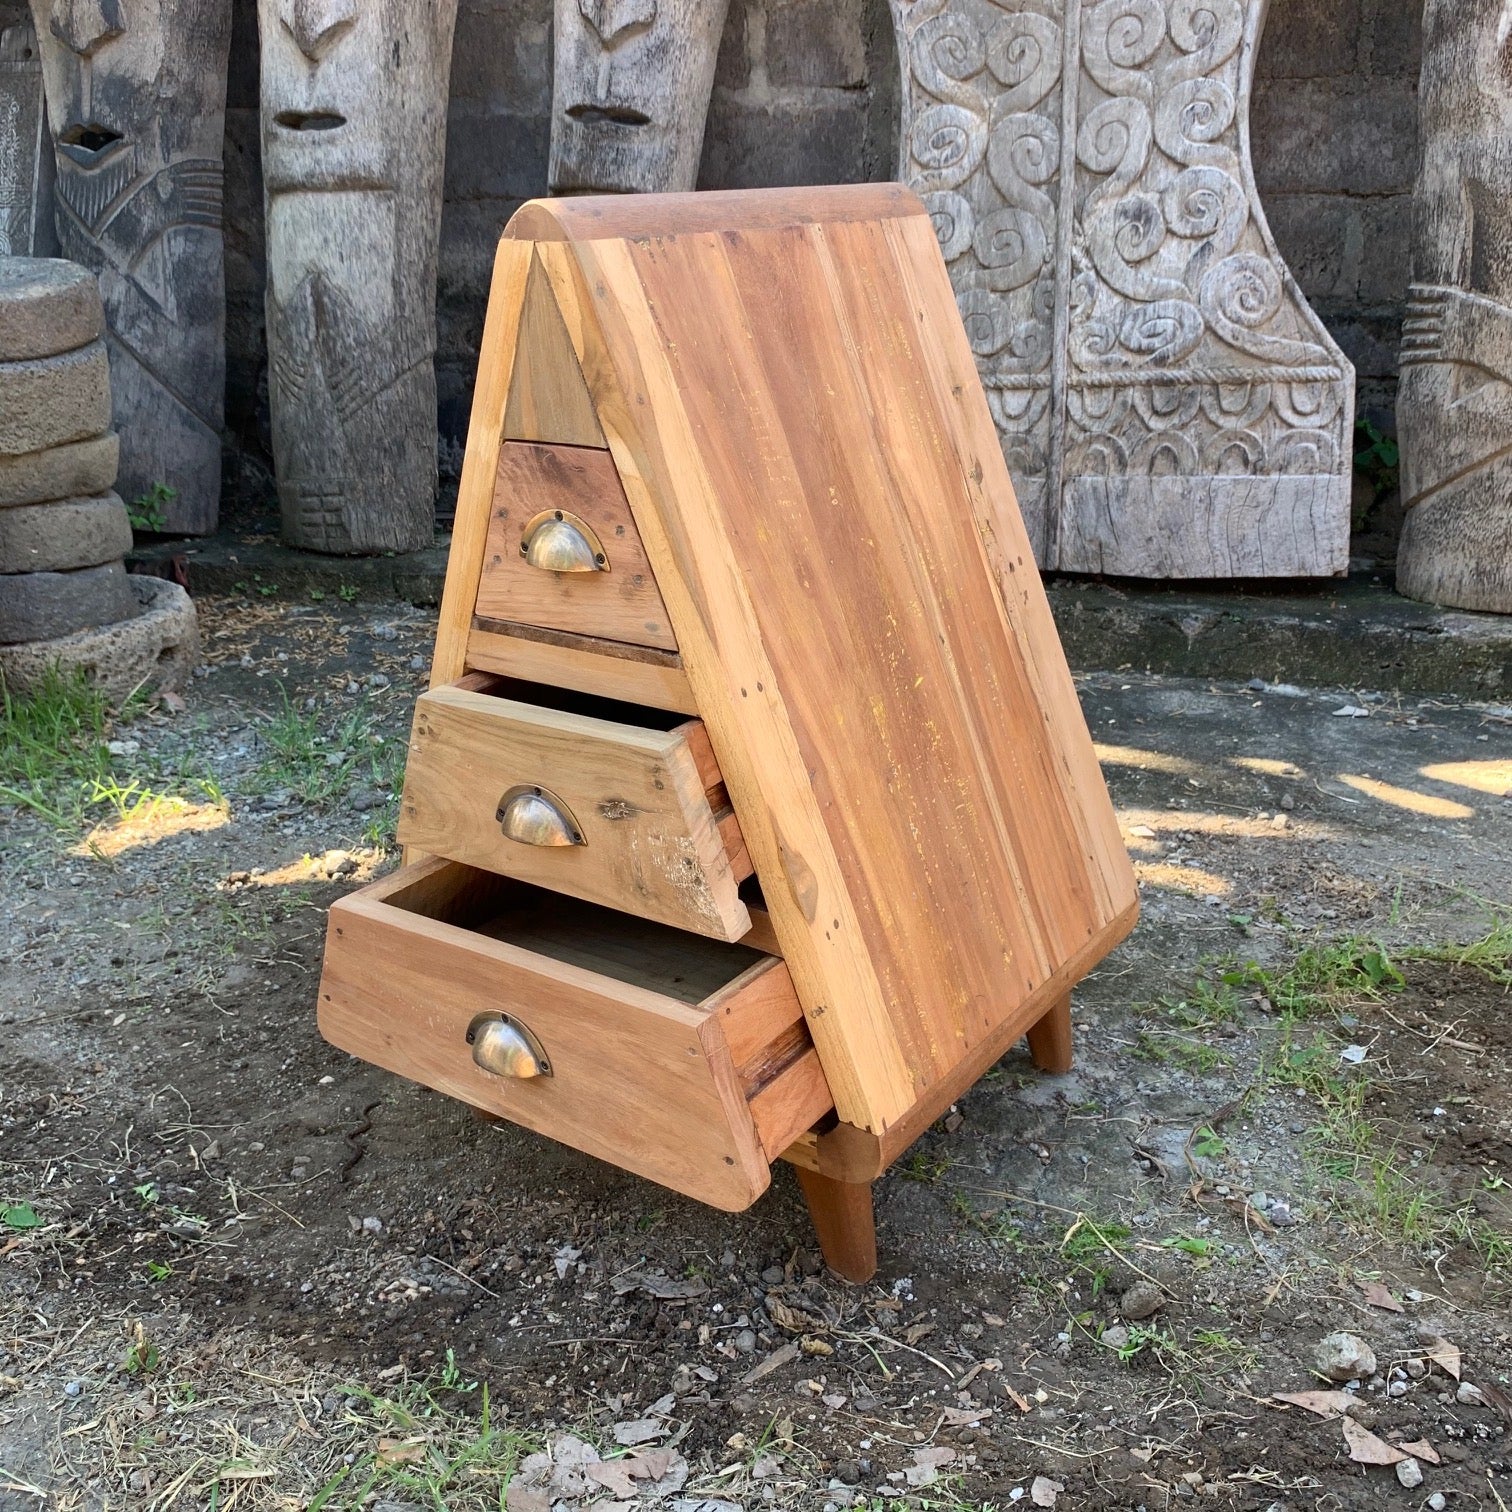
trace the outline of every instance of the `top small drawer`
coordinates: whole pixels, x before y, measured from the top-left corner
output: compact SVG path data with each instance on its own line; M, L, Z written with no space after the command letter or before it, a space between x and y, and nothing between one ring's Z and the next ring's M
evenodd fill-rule
M475 611L478 618L516 623L664 650L678 647L610 452L582 447L507 441L501 445L492 510Z

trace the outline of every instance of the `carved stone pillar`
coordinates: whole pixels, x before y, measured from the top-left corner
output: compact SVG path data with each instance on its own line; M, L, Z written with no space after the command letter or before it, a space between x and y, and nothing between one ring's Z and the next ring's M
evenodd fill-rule
M1398 589L1412 597L1463 608L1512 613L1512 0L1428 0L1420 96L1425 151L1416 190L1413 282L1403 340L1398 408L1405 518L1398 558Z
M214 530L219 504L225 376L225 314L222 215L224 110L231 17L231 0L30 0L43 58L49 120L56 148L56 226L62 255L97 273L106 311L117 425L121 446L119 491L129 500L162 483L175 492L163 511L167 531L193 534Z
M0 30L0 256L45 257L57 255L53 218L53 151L47 131L40 57L35 31L29 21Z
M900 174L930 206L1040 565L1048 569L1170 578L1339 574L1347 568L1354 372L1308 306L1276 249L1259 203L1248 153L1247 115L1266 0L891 0L905 78Z
M430 546L437 479L437 416L434 366L436 278L449 73L457 0L259 0L262 129L268 275L266 310L274 454L285 541L298 546L347 555Z
M695 187L718 50L729 0L555 0L555 68L548 182L552 194L600 192L688 192Z

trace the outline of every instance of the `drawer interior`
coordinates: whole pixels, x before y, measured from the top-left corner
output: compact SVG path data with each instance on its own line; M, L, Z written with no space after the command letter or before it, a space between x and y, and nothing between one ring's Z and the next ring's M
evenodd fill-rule
M469 867L454 866L444 889L422 882L394 891L385 901L403 911L434 919L692 1006L704 1003L767 958L761 951L738 944L728 944L635 917L585 901Z

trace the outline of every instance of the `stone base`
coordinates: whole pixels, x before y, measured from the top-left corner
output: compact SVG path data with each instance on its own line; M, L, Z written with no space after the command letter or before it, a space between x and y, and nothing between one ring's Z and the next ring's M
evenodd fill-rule
M57 667L65 677L80 669L114 703L122 703L139 686L171 691L185 686L201 656L195 606L184 588L163 579L134 575L128 581L141 610L134 618L55 639L0 647L0 678L10 693L25 696L40 686L49 668Z

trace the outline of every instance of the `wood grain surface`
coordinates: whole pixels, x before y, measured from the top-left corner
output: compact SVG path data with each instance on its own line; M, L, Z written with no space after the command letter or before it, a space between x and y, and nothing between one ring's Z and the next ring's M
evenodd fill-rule
M663 603L610 454L605 450L507 441L502 445L475 611L480 616L673 651L678 648ZM597 535L609 563L605 571L553 573L531 564L520 551L525 526L539 513L558 510L576 515Z
M509 396L502 423L505 438L603 448L606 443L556 304L538 264L531 268L520 315L518 341L512 371L504 371ZM489 362L494 355L485 343L480 366Z
M905 190L867 186L825 190L821 214L811 191L640 198L631 207L583 200L526 206L506 235L534 237L642 536L842 1119L877 1132L903 1119L1090 941L1107 948L1132 923L1135 884L1038 578L929 218Z
M423 694L416 706L398 826L400 841L422 853L442 856L715 938L735 942L750 930L750 918L696 763L681 732L611 721L458 688L442 688ZM586 844L540 848L504 837L496 813L503 794L517 785L545 786L570 809Z
M428 862L419 886L421 906L442 914L438 919L402 906L417 893L414 867L337 902L330 913L318 1013L322 1035L341 1049L719 1208L742 1211L770 1184L769 1163L716 1016L658 993L492 938L445 916L454 907L462 921L486 909L490 890L507 909L510 884L478 879L459 884L467 869ZM509 1012L534 1033L552 1064L553 1076L518 1081L484 1072L473 1063L465 1033L475 1014ZM781 961L747 978L757 983Z

